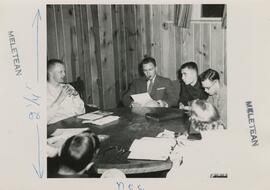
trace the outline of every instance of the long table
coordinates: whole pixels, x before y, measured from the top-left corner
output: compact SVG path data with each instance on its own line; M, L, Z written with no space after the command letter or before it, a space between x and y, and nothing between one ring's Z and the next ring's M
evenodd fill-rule
M179 133L183 133L188 129L187 125L188 117L184 112L178 109L170 108L116 108L105 111L112 111L116 115L120 116L119 120L104 126L97 126L89 123L83 124L81 119L74 117L69 118L47 126L47 137L49 138L56 129L65 128L88 128L98 135L109 135L108 139L101 143L100 150L96 158L94 167L98 174L102 174L106 170L112 168L117 168L124 172L127 176L142 177L164 177L164 174L172 168L172 163L169 159L165 161L135 160L131 160L127 159L129 153L129 149L134 139L138 139L142 137L154 137L156 136L165 129ZM156 112L165 112L170 111L180 112L182 116L176 119L160 122L154 121L145 117L145 113ZM48 167L51 167L48 163Z

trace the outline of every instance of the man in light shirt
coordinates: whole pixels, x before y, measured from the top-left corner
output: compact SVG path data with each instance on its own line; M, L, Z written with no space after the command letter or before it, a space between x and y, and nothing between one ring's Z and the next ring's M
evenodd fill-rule
M177 104L178 96L177 98L177 93L170 79L157 75L157 73L156 62L154 58L150 57L147 57L142 60L141 64L142 66L143 72L145 76L134 80L130 86L129 90L128 91L123 97L122 101L125 106L138 107L142 106L149 107L169 107L174 106ZM131 95L135 94L144 93L145 93L148 92L150 96L154 101L148 102L147 104L143 105L136 103L132 100Z
M207 69L209 70L204 71L200 76L202 83L202 85L205 90L205 92L209 94L209 96L208 101L214 105L218 110L221 118L225 125L227 124L227 88L225 84L220 80L220 77L218 72L212 69Z
M54 59L50 59L47 64L47 124L51 124L64 119L77 115L85 113L84 103L81 99L77 91L69 84L64 84L65 72L65 68L64 63L60 60Z

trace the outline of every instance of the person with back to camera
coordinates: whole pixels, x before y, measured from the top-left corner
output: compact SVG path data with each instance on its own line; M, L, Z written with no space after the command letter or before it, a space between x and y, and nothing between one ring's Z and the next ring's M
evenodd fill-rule
M227 124L227 88L225 84L220 80L220 77L218 72L212 69L207 69L209 70L204 71L200 76L202 83L202 85L206 92L209 94L208 101L214 105L218 110L221 118L225 125Z
M96 177L97 175L95 171L94 171L92 167L94 163L95 156L97 155L100 146L100 142L97 136L93 133L89 131L85 131L77 135L75 135L67 139L63 144L60 149L56 150L52 155L51 146L47 145L50 147L50 153L47 157L57 157L58 161L58 168L57 172L51 175L51 177Z
M154 58L150 57L145 57L140 64L141 64L143 71L144 75L145 76L134 80L130 86L129 90L124 95L122 99L122 103L126 106L135 107L171 107L176 105L177 103L177 96L176 91L170 79L157 75L157 71L156 62ZM141 105L137 103L132 100L131 95L136 94L142 93L146 93L147 91L151 97L154 101L149 101L151 102L146 103L146 105Z
M85 113L84 103L81 99L77 91L69 84L64 84L65 72L65 67L63 61L56 59L52 59L47 62L47 124L51 124L56 122L73 116L78 115Z
M178 177L180 176L184 178L197 177L208 179L212 170L221 172L224 171L224 156L227 152L219 147L226 144L227 139L227 131L225 126L221 120L217 109L212 104L205 100L195 100L190 103L190 115L189 119L190 123L190 127L194 128L194 130L201 133L203 139L195 141L186 139L186 137L180 136L177 140L179 145L175 148L170 157L170 158L173 163L172 169L168 172L167 177Z
M182 109L189 109L188 102L193 100L200 99L204 100L208 98L207 94L202 87L200 79L198 76L198 68L196 63L194 62L187 62L182 65L178 71L178 75L180 82L180 87L179 104L179 108Z

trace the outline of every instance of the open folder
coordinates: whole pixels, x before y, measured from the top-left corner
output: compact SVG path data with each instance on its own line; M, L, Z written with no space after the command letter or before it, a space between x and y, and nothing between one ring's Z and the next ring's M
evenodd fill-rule
M132 159L151 160L167 160L169 156L171 151L172 151L176 144L176 140L172 138L168 138L150 137L142 137L144 138L134 140L129 150L130 152L128 159Z

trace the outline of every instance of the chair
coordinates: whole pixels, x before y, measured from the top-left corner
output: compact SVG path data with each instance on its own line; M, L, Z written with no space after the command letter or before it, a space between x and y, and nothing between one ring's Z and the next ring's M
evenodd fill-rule
M80 79L82 78L78 77L77 76L77 80L72 82L70 82L70 86L71 84L79 94L80 96L83 100L84 102L85 100L85 92L84 81Z
M77 79L78 80L68 83L74 87L74 88L79 94L82 100L84 101L85 105L85 107L86 113L95 111L99 109L96 105L90 104L85 103L86 98L85 88L84 81L79 77L77 77Z

